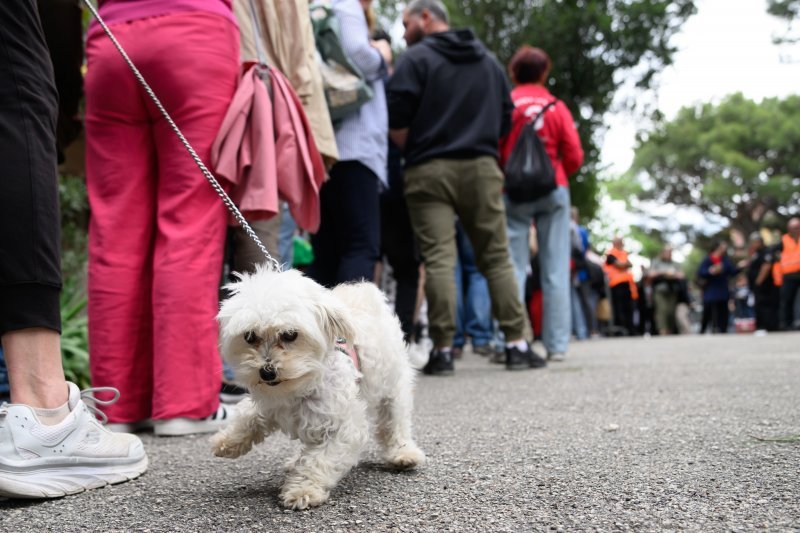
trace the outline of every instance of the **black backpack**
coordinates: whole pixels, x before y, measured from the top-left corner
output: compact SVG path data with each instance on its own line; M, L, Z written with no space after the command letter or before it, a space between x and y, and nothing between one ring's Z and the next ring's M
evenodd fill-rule
M555 172L549 157L546 152L543 144L536 131L536 124L542 115L551 107L555 105L556 100L548 104L538 113L534 119L527 122L522 129L505 166L505 191L510 200L516 202L530 202L545 196L556 189Z

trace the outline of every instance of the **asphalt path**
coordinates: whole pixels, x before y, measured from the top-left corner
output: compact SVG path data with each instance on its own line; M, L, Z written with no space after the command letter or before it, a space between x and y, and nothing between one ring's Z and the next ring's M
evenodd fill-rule
M333 492L328 505L299 513L282 509L277 499L285 463L297 446L283 437L271 437L243 458L231 461L212 457L206 437L165 438L143 435L152 466L139 480L47 502L0 501L0 531L610 531L614 530L799 531L800 521L800 334L772 334L762 337L743 335L598 340L573 344L565 363L552 363L547 369L510 373L467 351L454 377L420 377L416 392L415 433L430 462L415 473L398 473L384 469L373 448Z

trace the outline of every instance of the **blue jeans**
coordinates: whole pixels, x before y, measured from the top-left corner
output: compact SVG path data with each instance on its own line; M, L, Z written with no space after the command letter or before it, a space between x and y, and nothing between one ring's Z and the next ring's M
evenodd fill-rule
M520 288L520 298L524 300L524 290L527 266L530 261L529 238L531 220L535 221L537 230L539 251L538 255L543 296L543 309L542 340L549 353L562 353L567 350L571 329L570 238L570 197L568 188L559 187L548 195L533 202L515 203L506 199L506 211L510 253Z
M294 237L297 227L297 225L290 212L287 204L284 201L281 205L281 223L279 231L279 240L278 247L281 263L290 269L293 264L293 253Z
M456 228L457 260L455 272L457 300L456 325L456 331L453 342L454 347L464 347L467 334L471 339L473 347L484 346L490 343L493 337L493 331L490 294L487 281L477 268L473 248L461 225L457 224Z
M7 370L4 358L3 353L2 347L0 347L0 401L7 399L10 391Z
M581 302L581 298L578 287L571 286L571 293L572 330L577 340L583 340L587 339L589 335L585 316Z

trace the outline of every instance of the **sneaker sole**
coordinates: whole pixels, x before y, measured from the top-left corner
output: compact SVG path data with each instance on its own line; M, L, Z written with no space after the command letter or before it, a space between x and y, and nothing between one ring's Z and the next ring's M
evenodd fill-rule
M437 377L436 376L446 377L444 376L450 376L454 375L455 371L453 370L446 370L442 371L439 371L427 373L423 371L424 375Z
M53 465L45 465L33 467L23 467L12 470L12 466L0 465L0 496L11 498L40 499L61 497L132 480L140 476L147 470L148 464L147 455L135 462L126 464L75 464L67 466Z
M172 437L185 436L197 434L213 433L225 427L231 418L209 421L204 420L182 419L176 419L160 422L156 421L154 428L154 435L164 437Z
M219 397L221 402L227 404L236 404L245 399L249 395L237 395L222 393L220 393Z

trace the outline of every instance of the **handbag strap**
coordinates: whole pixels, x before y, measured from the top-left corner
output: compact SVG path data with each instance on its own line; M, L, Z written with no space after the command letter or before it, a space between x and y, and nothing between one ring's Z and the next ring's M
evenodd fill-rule
M251 19L253 27L254 39L256 47L257 57L258 61L261 66L268 66L266 55L261 38L262 40L262 35L254 0L249 0Z

